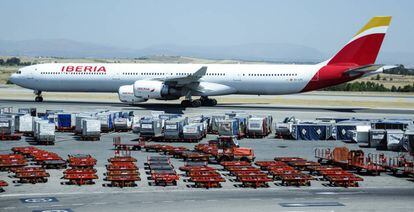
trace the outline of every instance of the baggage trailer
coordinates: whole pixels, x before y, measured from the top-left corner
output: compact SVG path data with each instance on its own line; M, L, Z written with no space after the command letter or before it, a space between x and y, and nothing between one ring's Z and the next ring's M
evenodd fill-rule
M14 169L15 177L19 179L18 182L21 183L30 183L34 184L39 183L46 183L47 181L47 179L50 175L43 168L39 167L24 167L20 168Z
M68 162L69 166L73 168L85 169L89 168L93 168L96 164L97 160L90 155L80 154L76 154L72 155L69 155Z
M21 140L21 138L23 134L17 133L11 134L7 134L0 132L0 140L3 141L14 141Z
M69 181L64 184L71 185L76 185L80 186L85 185L90 185L95 184L94 180L99 178L98 177L96 174L87 173L79 172L81 173L71 174L65 174L63 178Z
M225 180L223 177L219 176L214 176L216 177L191 177L190 180L195 183L195 187L202 188L210 189L211 188L220 188L221 186L221 182L225 182Z
M247 137L252 138L261 138L265 137L271 133L271 121L267 120L270 118L268 117L251 117L253 118L249 118L247 122ZM270 126L268 126L269 124L270 122Z
M189 171L194 169L195 168L204 167L208 167L208 162L206 161L186 161L184 164L184 166L179 167L179 170L187 172L189 172Z
M255 165L259 166L261 170L268 171L274 167L281 167L286 166L288 165L284 162L278 161L257 161L256 160Z
M5 191L4 188L5 187L9 186L8 185L8 183L6 181L0 180L0 192L4 192Z
M7 171L13 168L23 167L28 165L28 163L26 159L24 158L19 158L21 157L16 158L15 159L13 155L7 156L9 155L2 155L3 158L0 159L0 171Z
M116 150L124 150L129 151L133 150L137 151L141 150L143 144L141 142L137 142L123 143L121 141L121 137L118 136L113 138L113 145Z

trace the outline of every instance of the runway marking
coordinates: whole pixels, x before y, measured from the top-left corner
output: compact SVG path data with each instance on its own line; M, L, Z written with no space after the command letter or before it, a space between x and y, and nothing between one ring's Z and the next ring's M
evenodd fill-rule
M57 205L51 205L51 207L62 207L64 205L59 205L61 204Z
M337 202L306 202L302 203L298 202L299 203L279 203L280 206L285 207L325 207L330 206L328 207L337 206L345 206L344 204Z
M96 205L100 205L109 204L106 202L96 202L98 203L92 203L92 204Z
M71 205L75 206L82 206L86 204L83 203L75 203Z
M36 205L32 205L34 206L25 206L28 208L37 208L41 206Z
M184 202L195 202L197 200L184 200Z
M149 201L144 201L140 203L147 204L151 204L155 202Z
M255 201L261 201L262 199L255 198L252 198L248 200Z
M167 200L165 201L161 201L164 203L173 203L175 201Z
M219 201L215 199L208 199L210 200L205 200L208 202Z
M12 210L17 208L15 207L5 207L2 209L7 210Z

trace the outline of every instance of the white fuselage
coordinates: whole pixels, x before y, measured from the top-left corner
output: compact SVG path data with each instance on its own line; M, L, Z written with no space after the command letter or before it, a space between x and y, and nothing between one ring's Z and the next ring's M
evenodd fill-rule
M20 69L19 74L15 74L11 77L12 82L23 87L39 91L64 92L117 92L120 86L133 84L137 80L165 79L189 75L193 73L203 66L207 67L207 74L201 78L199 82L204 82L215 83L228 86L234 89L234 94L253 94L257 95L288 94L301 92L304 88L323 65L308 65L238 64L115 64L82 64L70 63L66 64L58 63L42 64L30 66ZM104 70L97 70L104 66ZM77 69L78 66L82 67Z

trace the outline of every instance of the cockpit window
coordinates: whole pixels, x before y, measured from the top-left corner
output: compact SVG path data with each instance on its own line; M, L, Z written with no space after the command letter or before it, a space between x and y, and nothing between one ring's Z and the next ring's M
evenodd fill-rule
M16 74L21 74L21 71L17 71Z

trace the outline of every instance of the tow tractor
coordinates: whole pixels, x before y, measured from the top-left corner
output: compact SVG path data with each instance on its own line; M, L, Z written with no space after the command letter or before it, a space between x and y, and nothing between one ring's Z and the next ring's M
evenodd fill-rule
M211 156L216 162L229 161L245 161L250 162L254 161L255 157L254 152L251 148L240 147L236 136L219 136L217 140L211 140L205 147L205 149Z

